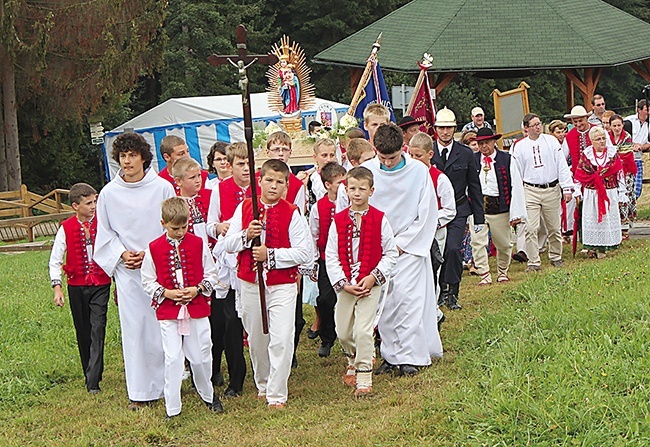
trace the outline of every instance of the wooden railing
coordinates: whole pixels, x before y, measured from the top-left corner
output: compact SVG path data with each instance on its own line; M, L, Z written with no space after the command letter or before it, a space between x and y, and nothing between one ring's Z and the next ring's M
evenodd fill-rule
M56 189L43 196L32 192L28 191L26 185L22 185L20 190L14 191L0 192L0 228L20 228L25 229L29 241L33 243L34 237L34 227L42 223L52 221L59 222L74 214L72 207L62 202L62 197L69 195L69 190L63 189ZM38 210L45 214L34 216L34 210Z

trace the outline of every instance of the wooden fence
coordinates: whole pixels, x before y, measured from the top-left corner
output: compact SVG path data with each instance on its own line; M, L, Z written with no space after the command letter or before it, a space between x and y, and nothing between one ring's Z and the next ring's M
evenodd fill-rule
M0 192L0 240L7 241L13 241L27 238L32 243L35 236L51 236L55 234L61 221L74 214L72 207L62 202L63 196L68 196L69 190L61 189L56 189L43 196L29 191L26 185L22 185L20 190L14 191ZM38 210L35 216L34 210Z

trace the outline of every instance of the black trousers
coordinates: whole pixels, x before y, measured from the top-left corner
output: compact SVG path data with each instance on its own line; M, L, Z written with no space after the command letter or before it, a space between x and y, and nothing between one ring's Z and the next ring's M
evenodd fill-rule
M212 353L213 357L212 378L213 382L221 369L221 363L222 353L225 353L229 377L229 387L237 391L242 391L246 372L246 365L243 346L243 326L235 308L235 291L231 287L225 299L212 299L210 320L212 333Z
M298 290L296 303L295 316L295 324L294 345L293 354L295 358L300 338L301 333L306 323L303 316L302 299L302 278L297 284Z
M440 281L442 289L447 285L455 285L460 283L463 270L461 248L467 222L468 216L457 216L451 222L447 224L447 236L444 254L444 262L441 270Z
M98 389L102 377L104 366L104 345L106 329L108 303L110 291L110 284L102 286L68 286L69 302L76 334L78 348L85 377L87 389Z
M333 345L336 339L334 314L334 310L337 300L337 296L328 277L324 260L320 259L318 261L319 268L318 275L318 286L319 294L317 298L317 303L320 320L319 332L322 344L326 344Z

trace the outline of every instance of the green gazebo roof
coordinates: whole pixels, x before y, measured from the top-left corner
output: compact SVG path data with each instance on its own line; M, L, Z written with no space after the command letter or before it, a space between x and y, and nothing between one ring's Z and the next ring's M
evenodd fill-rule
M378 35L383 32L379 60L383 69L404 72L415 72L419 70L416 63L426 51L434 56L433 72L511 71L516 70L602 67L621 65L650 58L650 24L599 0L415 0L316 55L313 62L358 67L363 66Z

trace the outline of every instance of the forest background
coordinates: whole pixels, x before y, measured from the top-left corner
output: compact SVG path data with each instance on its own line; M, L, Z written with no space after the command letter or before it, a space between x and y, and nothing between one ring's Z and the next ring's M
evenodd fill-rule
M0 190L17 189L23 182L33 191L42 193L83 180L100 188L106 182L100 169L101 147L90 144L89 122L100 119L106 129L110 129L172 97L219 95L237 93L236 71L228 67L214 68L207 63L207 56L214 53L234 54L235 28L240 23L247 25L250 52L265 53L285 34L304 48L308 61L316 54L405 4L406 0L361 0L354 2L335 0L281 2L276 0L105 0L82 1L60 0L0 0L0 102L4 113L0 114L0 156ZM566 108L565 79L560 71L541 71L528 78L484 79L467 74L459 76L439 94L437 104L455 110L459 123L469 121L470 109L478 104L483 107L488 118L493 118L493 105L490 94L494 88L504 91L515 87L524 79L530 86L530 107L546 121L561 117ZM608 109L623 113L631 113L645 83L628 65L605 69L597 91L606 98ZM349 104L351 94L348 68L309 63L317 96ZM650 2L635 0L605 0L610 4L650 23ZM387 85L415 85L415 75L384 72ZM264 67L254 67L250 73L252 93L265 91ZM18 141L12 141L11 126L17 126ZM481 30L467 29L481 40Z

